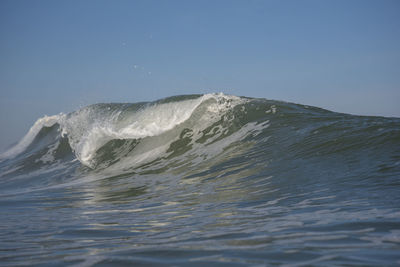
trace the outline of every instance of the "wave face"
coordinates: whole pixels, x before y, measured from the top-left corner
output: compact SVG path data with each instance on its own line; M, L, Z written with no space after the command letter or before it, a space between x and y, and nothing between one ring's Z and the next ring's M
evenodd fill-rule
M269 100L214 94L169 97L158 101L128 104L95 104L68 114L40 118L20 142L0 156L0 260L6 265L32 264L37 265L108 265L112 264L187 265L213 264L228 265L302 264L309 265L397 265L400 261L400 119L392 118L356 116L336 113L314 107Z

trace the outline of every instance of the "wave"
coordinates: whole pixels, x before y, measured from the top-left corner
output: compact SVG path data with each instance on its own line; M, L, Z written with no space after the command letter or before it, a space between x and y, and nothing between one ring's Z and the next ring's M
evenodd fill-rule
M136 170L157 170L175 168L186 165L194 165L222 154L227 151L232 154L239 146L244 155L244 150L254 146L261 146L270 149L269 153L276 154L275 150L290 149L290 154L304 157L311 153L325 154L345 150L349 147L362 146L358 141L361 134L369 134L369 140L374 136L379 139L389 130L383 127L395 122L385 118L361 117L336 113L318 108L283 102L226 95L222 94L191 95L170 97L153 102L96 104L88 106L71 113L39 118L19 143L1 155L0 160L19 160L24 167L28 166L29 170L70 160L77 159L84 166L94 170L105 170L121 173ZM272 135L274 142L267 141ZM34 161L38 164L26 164Z
M153 102L149 102L129 104L97 104L89 106L68 114L40 117L20 142L0 156L1 160L11 159L24 154L38 154L36 160L51 162L52 156L63 142L59 142L63 138L67 138L70 149L82 164L92 169L110 166L120 161L118 168L133 167L150 162L158 158L165 158L180 154L190 149L200 151L200 148L216 142L224 136L231 135L232 127L239 122L235 120L235 110L240 106L244 111L248 99L220 94L209 94L205 95L196 95L172 97ZM259 130L260 126L253 125L254 127L247 126L233 135L228 143L236 141L251 133ZM45 130L55 126L58 136L49 138L51 131ZM51 141L42 143L44 138ZM225 142L223 146L229 145Z

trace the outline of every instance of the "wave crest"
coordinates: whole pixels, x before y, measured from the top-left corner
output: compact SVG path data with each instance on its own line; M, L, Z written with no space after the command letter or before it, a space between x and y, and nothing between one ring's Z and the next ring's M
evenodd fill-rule
M96 168L100 166L107 167L118 162L118 168L136 167L157 159L180 155L192 149L201 151L200 146L205 146L233 133L240 128L233 130L234 125L239 124L235 119L235 108L248 102L248 99L220 94L207 94L205 95L180 96L147 103L123 104L97 104L86 107L66 115L46 116L38 120L27 134L17 145L0 156L4 159L12 158L26 151L42 128L51 126L57 123L60 127L60 138L66 137L70 146L76 157L83 165L92 168ZM244 128L236 134L232 136L232 140L226 139L223 147L241 138L258 127L253 126L249 128ZM209 148L209 152L213 150Z

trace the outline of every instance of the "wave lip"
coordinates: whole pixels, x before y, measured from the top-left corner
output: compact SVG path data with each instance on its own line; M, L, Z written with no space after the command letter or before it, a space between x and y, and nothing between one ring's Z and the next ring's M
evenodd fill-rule
M50 127L57 123L60 123L62 119L63 119L65 115L63 114L58 114L60 115L46 116L45 116L37 120L24 137L14 146L0 155L0 160L11 159L17 156L27 149L28 146L33 142L35 138L43 127Z

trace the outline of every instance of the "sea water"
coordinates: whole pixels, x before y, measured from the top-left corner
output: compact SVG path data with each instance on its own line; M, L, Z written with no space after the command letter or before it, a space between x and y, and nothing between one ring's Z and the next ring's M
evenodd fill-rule
M171 97L154 102L92 105L70 113L40 118L20 142L0 156L0 265L75 266L139 266L144 265L201 266L205 264L226 266L305 265L335 265L380 266L400 265L400 119L340 114L314 107L269 100L214 94Z

